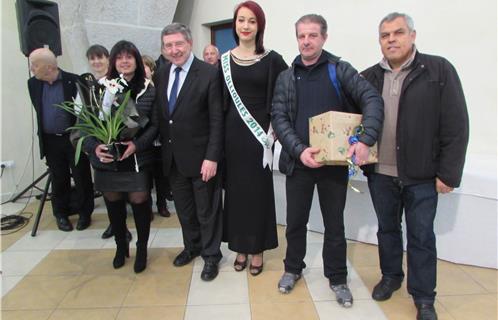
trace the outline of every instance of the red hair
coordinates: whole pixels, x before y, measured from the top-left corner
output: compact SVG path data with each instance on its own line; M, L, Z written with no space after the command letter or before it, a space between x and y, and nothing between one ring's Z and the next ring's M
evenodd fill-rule
M263 43L264 32L266 23L265 15L262 9L256 2L252 1L244 1L237 6L234 12L232 27L233 35L238 46L239 44L239 38L236 32L236 20L239 10L244 7L248 9L253 12L256 18L258 30L256 36L256 53L259 54L264 53L265 49Z

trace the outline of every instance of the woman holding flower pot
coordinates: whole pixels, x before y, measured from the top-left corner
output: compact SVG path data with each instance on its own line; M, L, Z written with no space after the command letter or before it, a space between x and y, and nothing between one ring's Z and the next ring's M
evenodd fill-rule
M86 52L86 56L88 60L88 65L92 76L89 77L89 73L85 73L80 76L80 81L84 80L84 85L86 85L86 93L93 89L97 99L99 99L102 87L98 82L98 80L106 77L109 69L109 53L107 49L103 46L98 44L94 44L89 47ZM108 226L102 234L101 238L106 239L112 237L114 234L111 223ZM127 230L126 233L128 239L133 238L129 230Z
M98 118L102 120L105 128L112 131L108 138L99 140L94 134L85 138L83 145L84 150L90 155L91 163L95 170L95 188L103 193L109 217L114 233L117 248L113 263L114 268L121 268L129 254L129 242L126 237L126 199L131 205L137 231L137 248L134 269L136 273L142 272L146 267L147 253L147 246L150 230L151 207L149 202L150 192L151 173L150 168L154 162L154 156L152 148L152 141L157 135L157 126L151 120L152 109L155 93L155 89L145 77L145 71L140 52L133 43L123 40L115 44L110 53L107 77L101 81L106 88L103 99L98 107ZM112 147L117 147L117 154L112 154Z

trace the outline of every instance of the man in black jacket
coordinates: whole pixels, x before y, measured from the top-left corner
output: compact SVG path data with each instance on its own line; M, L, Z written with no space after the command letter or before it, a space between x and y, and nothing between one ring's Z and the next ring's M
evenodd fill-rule
M361 164L368 158L369 147L374 144L382 126L383 116L383 105L381 97L369 83L348 63L321 49L327 38L327 23L322 16L312 14L301 17L296 23L296 33L300 54L294 61L292 67L279 75L274 93L272 112L272 125L283 148L279 163L279 170L286 175L287 223L286 235L287 243L286 257L284 261L285 271L278 285L280 292L287 293L291 291L306 265L303 260L306 252L306 229L315 186L317 187L325 229L323 252L324 274L336 296L339 304L345 307L352 306L353 298L347 284L346 249L343 215L346 198L348 178L348 170L346 166L322 166L313 157L320 149L309 147L309 118L331 110L363 114L364 133L360 135L359 142L350 149L350 154L355 153L357 161ZM341 90L335 88L329 72L330 64L334 67Z
M55 106L65 101L72 101L77 94L76 83L78 76L64 71L58 68L56 57L49 49L41 48L33 51L29 56L30 68L34 76L28 80L28 86L31 99L37 114L38 132L41 158L45 157L52 176L52 203L53 213L56 218L58 228L63 231L70 231L74 228L68 218L70 207L71 173L74 180L77 194L79 219L76 226L76 230L85 230L90 224L90 218L94 208L94 195L89 162L86 156L82 154L77 166L74 165L74 156L75 152L69 140L69 132L65 130L77 121L73 115Z
M159 124L164 174L169 177L179 220L182 227L184 249L174 260L174 265L179 267L187 264L200 254L205 262L200 278L206 281L213 280L218 274L218 264L222 257L220 246L222 234L220 209L221 199L220 183L217 164L221 157L223 136L223 118L221 94L221 79L216 68L196 58L192 52L193 39L189 28L182 24L174 23L165 27L162 32L162 42L169 62L156 72L154 83L156 87L155 115Z
M418 310L417 319L438 319L434 306L436 279L436 247L433 226L439 193L448 193L460 185L468 140L468 117L464 95L457 73L451 64L444 58L418 53L414 44L416 36L412 19L407 14L391 13L382 20L379 27L379 40L384 59L362 73L383 96L385 107L385 119L382 134L379 140L379 164L365 167L371 195L379 223L378 233L379 253L382 278L371 293L374 299L380 301L389 299L394 291L399 288L404 277L402 266L403 252L401 219L404 208L407 228L408 288Z
M164 46L163 39L161 39L161 53L160 55L155 62L156 70L159 70L160 68L168 63L168 61L166 53Z

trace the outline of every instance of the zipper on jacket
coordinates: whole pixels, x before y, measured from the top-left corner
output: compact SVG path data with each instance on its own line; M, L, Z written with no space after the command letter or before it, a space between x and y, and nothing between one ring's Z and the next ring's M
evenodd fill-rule
M289 105L289 116L291 124L294 126L293 112L293 108L295 103L291 103ZM293 101L292 100L291 93L291 86L289 83L287 94L288 97L287 98L289 102ZM290 79L291 85L292 83L295 87L295 82L294 69L292 69L292 71ZM297 110L296 111L297 113Z

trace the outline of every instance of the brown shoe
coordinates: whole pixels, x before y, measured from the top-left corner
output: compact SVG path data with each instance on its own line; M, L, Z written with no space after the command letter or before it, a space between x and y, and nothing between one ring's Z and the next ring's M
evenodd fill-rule
M238 253L236 258L234 262L234 267L235 271L239 272L244 270L246 268L247 264L247 254L242 254ZM239 260L240 257L244 257L244 260Z
M249 267L249 271L252 276L256 276L260 274L263 270L263 263L264 265L263 258L263 253L261 253L261 266L260 264L259 266L253 265L252 260Z
M158 208L158 214L163 217L170 217L171 215L167 208L168 207L161 207L163 208Z

